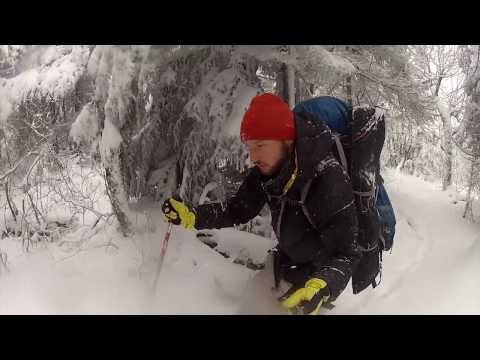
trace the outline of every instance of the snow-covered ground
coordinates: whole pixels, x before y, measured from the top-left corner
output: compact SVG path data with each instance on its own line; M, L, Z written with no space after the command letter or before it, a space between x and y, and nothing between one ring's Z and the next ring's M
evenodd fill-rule
M353 295L351 291L338 298L335 309L330 313L339 314L480 314L480 225L468 222L462 218L465 202L459 201L455 203L455 194L442 192L440 183L429 183L413 177L392 172L386 176L387 188L396 212L397 224L395 242L392 253L384 254L382 284L375 289L370 288L358 295Z
M140 216L137 220L138 233L134 237L123 238L112 225L96 233L87 226L81 226L58 241L51 243L40 242L28 253L23 251L21 241L10 237L0 240L0 251L7 254L8 272L0 266L0 314L236 314L247 283L256 272L232 261L237 258L251 257L256 261L262 261L273 244L272 240L231 229L215 230L218 247L231 254L230 258L225 258L197 239L194 232L174 227L157 289L153 291L152 286L164 233L167 227L157 209L148 216ZM350 285L336 301L336 307L324 314L480 314L480 225L466 222L461 216L465 202L454 203L454 194L441 191L440 183L428 183L416 178L392 172L385 174L386 186L396 211L397 227L393 252L384 255L382 283L375 289L370 288L358 295L353 295ZM87 235L92 236L80 245L78 239Z

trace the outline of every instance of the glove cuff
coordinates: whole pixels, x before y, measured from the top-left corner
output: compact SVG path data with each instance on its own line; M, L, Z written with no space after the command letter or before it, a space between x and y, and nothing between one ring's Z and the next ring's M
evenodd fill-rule
M319 289L319 290L327 287L327 283L322 279L318 278L311 278L305 283L305 287L307 287L315 289Z
M185 220L184 225L187 230L193 230L196 221L196 217L194 212L190 211L188 211Z

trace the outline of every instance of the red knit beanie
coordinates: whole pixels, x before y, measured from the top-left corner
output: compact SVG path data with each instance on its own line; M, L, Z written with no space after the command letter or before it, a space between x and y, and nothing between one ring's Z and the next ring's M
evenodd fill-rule
M295 136L294 116L288 105L278 96L268 93L264 93L253 98L246 112L242 121L240 135L243 142L250 140L293 140Z

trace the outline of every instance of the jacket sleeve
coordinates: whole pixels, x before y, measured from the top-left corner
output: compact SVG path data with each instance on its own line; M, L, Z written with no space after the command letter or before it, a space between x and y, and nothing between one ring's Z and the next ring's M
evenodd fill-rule
M195 229L199 230L204 229L231 227L235 225L246 223L258 214L266 202L266 196L261 186L260 176L253 167L249 172L236 194L236 195L230 198L223 204L216 203L201 205L193 209L196 215Z
M362 256L357 246L358 228L358 220L352 187L348 176L341 166L337 164L326 169L313 181L306 202L306 206L310 213L312 221L317 229L322 242L329 249L327 258L320 261L313 261L314 269L312 276L325 279L331 294L331 298L335 299L346 287L352 275L353 270Z

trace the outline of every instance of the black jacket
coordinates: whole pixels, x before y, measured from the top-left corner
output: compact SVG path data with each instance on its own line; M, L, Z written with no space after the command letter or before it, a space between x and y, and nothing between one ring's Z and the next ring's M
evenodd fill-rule
M207 204L196 207L196 229L229 227L247 222L258 214L264 205L268 203L272 216L272 225L275 230L284 267L294 265L295 271L302 274L303 281L312 276L323 278L327 283L333 300L345 289L353 270L361 256L356 244L358 233L357 215L351 183L348 176L331 152L333 141L329 128L322 123L312 119L309 113L295 114L296 130L295 150L298 163L298 176L286 194L289 199L299 200L301 191L308 179L313 179L305 202L315 227L311 225L300 207L292 202L286 204L279 229L278 224L281 206L280 200L274 197L280 195L295 168L295 154L286 162L278 174L271 178L264 177L255 166L251 169L234 197L227 200L223 207L219 204ZM283 276L289 281L295 281Z

